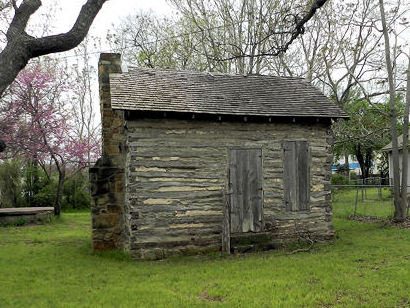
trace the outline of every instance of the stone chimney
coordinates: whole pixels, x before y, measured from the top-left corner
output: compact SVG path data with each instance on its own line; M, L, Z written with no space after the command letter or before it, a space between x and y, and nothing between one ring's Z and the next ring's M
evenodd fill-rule
M120 110L112 110L111 105L110 80L110 74L114 73L118 74L122 73L121 66L121 55L113 53L102 53L100 57L98 65L99 89L101 118L102 124L102 156L90 170L90 187L92 198L91 204L92 222L92 244L94 250L104 250L123 247L122 234L122 218L124 199L124 163L125 159L124 146L125 142L124 131L124 111Z
M122 73L121 66L121 55L114 53L102 53L99 60L98 67L99 91L102 128L102 139L103 143L102 152L103 156L107 155L121 165L123 161L117 161L118 155L120 155L123 145L121 142L123 140L116 135L123 133L124 116L123 111L114 111L111 107L111 100L109 75L113 73L119 74Z

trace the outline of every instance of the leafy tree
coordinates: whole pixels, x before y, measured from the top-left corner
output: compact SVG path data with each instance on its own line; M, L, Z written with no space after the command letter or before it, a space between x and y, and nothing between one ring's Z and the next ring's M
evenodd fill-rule
M354 155L358 161L361 171L361 175L363 179L370 177L370 172L376 153L385 145L390 142L390 137L389 126L390 124L388 116L383 115L389 112L389 106L384 104L379 104L378 108L384 110L384 113L382 114L365 100L353 100L346 103L344 108L348 113L350 117L348 121L338 121L333 124L333 131L335 139L335 143L334 150L335 154L341 156L345 154ZM403 104L398 100L397 104L402 112Z
M10 88L10 95L4 101L1 109L3 120L2 131L5 140L9 145L6 155L20 156L27 161L38 162L51 184L52 180L52 171L56 170L58 174L57 187L54 203L56 216L60 214L64 183L67 177L74 174L89 164L90 158L99 155L99 140L92 139L88 136L79 136L73 128L72 115L67 108L65 102L69 95L71 86L64 74L57 66L45 67L36 64L21 72Z

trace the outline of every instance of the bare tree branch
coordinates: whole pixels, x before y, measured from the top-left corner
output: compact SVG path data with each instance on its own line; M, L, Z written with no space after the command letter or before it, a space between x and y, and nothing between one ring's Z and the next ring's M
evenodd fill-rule
M29 59L52 53L60 52L69 50L77 46L85 37L95 17L107 0L88 0L83 6L72 29L66 33L38 38L28 35L25 30L30 17L36 12L41 5L41 0L23 0L19 7L15 0L11 0L11 4L14 9L14 16L6 33L7 42L6 47L0 52L0 96L3 94L7 87L11 84L18 74L27 64ZM0 153L5 149L4 142L0 140ZM8 8L2 5L1 9Z
M17 75L28 63L29 59L52 53L65 51L74 48L83 40L89 29L95 17L103 5L108 0L89 0L84 4L72 29L66 33L39 38L28 35L25 31L29 18L34 14L41 5L41 0L24 0L19 7L13 2L15 9L15 13L6 34L7 44L0 54L0 95L4 92L8 85L14 80Z
M278 56L281 54L286 52L290 46L300 35L304 34L305 30L305 26L308 21L315 15L316 11L324 5L328 0L315 0L312 4L308 12L301 18L297 15L292 15L288 14L284 19L291 17L294 19L294 26L293 30L285 31L271 31L268 35L261 39L260 43L266 40L275 35L280 34L291 34L291 36L285 44L281 46L275 47L275 51L271 52L263 52L256 54L250 54L244 53L224 58L215 58L214 60L222 61L226 61L241 58L250 58L272 56Z

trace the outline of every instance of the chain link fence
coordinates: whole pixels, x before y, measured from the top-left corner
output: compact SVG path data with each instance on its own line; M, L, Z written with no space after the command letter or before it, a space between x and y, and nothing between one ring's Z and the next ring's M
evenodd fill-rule
M376 178L369 178L371 179L360 180L361 184L337 185L331 185L333 212L336 217L362 216L369 217L385 218L392 217L394 213L393 192L393 185L387 184L382 184L384 179ZM410 207L408 201L407 213L408 215Z

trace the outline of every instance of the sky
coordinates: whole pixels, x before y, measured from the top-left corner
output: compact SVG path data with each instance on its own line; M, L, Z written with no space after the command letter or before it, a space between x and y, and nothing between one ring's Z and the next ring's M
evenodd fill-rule
M107 31L112 25L117 23L124 17L130 14L135 13L141 10L146 11L152 10L155 13L161 15L171 15L173 10L166 0L108 0L103 6L101 10L98 14L92 25L89 33L94 36L105 38ZM74 23L82 6L87 0L62 0L58 1L50 0L42 0L43 5L32 17L32 23L40 22L42 13L44 13L56 4L60 7L53 18L53 24L55 28L53 33L59 33L68 31Z
M104 41L108 30L114 24L118 24L120 20L130 14L134 14L141 10L146 11L152 10L153 13L160 15L171 15L173 11L171 7L166 0L108 0L103 6L94 21L89 32L90 35L100 37L102 43L101 50L94 50L91 56L91 65L96 65L99 57L99 51L108 51L109 47ZM87 0L42 0L42 5L39 9L30 19L29 24L36 25L41 25L45 23L44 15L53 11L50 22L53 28L50 34L57 34L69 31L73 25L77 17L82 6ZM96 121L100 121L98 98L98 86L95 75L92 81L93 99ZM65 58L70 65L76 61L72 51L66 51L52 56Z

